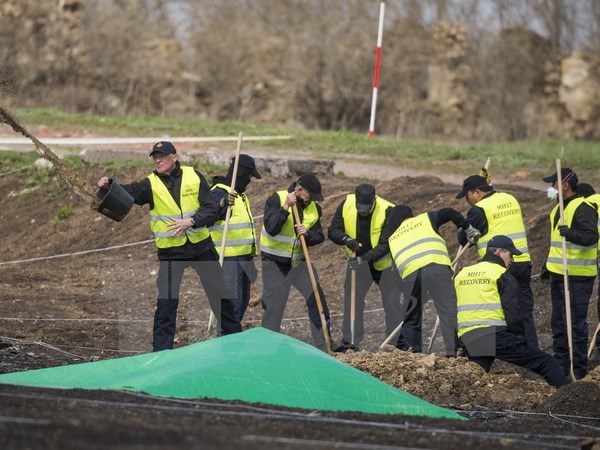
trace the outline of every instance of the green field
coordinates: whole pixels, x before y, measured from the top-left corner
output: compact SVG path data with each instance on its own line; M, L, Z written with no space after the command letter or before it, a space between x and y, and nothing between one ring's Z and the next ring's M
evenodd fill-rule
M289 135L292 139L253 142L253 147L283 151L309 150L319 157L330 158L335 154L361 155L361 161L389 165L395 165L410 169L428 170L434 173L452 173L463 175L474 173L485 161L488 156L493 157L492 174L511 180L537 180L554 171L556 159L560 157L563 167L572 167L578 174L581 181L586 181L600 189L600 142L565 140L533 140L493 143L416 141L382 137L368 138L365 133L361 134L345 131L306 131L265 124L256 124L233 122L215 122L190 118L167 118L152 116L104 116L89 114L74 114L46 109L18 109L13 111L18 120L26 127L37 125L115 136L153 136L166 134L173 136L236 136L240 130L246 135ZM3 156L0 171L5 172L8 168Z

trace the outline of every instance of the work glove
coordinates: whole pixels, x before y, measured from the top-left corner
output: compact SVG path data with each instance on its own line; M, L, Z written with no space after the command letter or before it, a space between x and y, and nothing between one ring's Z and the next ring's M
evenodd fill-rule
M571 230L570 229L567 225L559 225L558 228L560 236L567 237L569 236Z
M349 266L350 270L358 270L361 266L363 263L363 259L362 261L361 257L355 257L349 259Z
M485 178L486 183L489 184L491 183L491 174L489 170L484 167L482 167L479 173L479 175Z
M351 250L356 253L360 249L361 245L357 240L349 237L346 237L344 241L344 245L346 246Z
M468 242L474 245L475 245L481 236L481 232L475 228L471 225L470 225L463 231L465 231L467 239Z
M219 204L221 208L224 208L228 206L232 208L234 204L237 197L237 195L234 191L234 193L228 193L228 195L220 200Z
M540 273L540 281L544 283L549 284L551 281L551 277L550 273L546 267L546 266L545 262Z

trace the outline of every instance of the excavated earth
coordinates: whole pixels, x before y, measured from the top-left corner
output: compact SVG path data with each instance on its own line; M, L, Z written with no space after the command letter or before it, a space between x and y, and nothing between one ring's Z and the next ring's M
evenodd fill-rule
M172 448L179 447L230 448L237 445L246 448L482 448L582 448L599 448L600 428L600 368L596 359L591 362L594 368L585 379L557 391L531 372L497 362L489 374L464 359L447 359L437 353L423 355L378 348L385 338L384 319L375 287L368 295L365 317L366 336L361 351L335 356L341 361L370 374L391 385L436 404L456 410L471 420L465 422L408 417L305 411L211 400L181 401L120 392L40 389L0 385L0 431L6 448L92 448L119 447ZM117 223L89 209L53 174L48 175L31 168L0 177L0 229L4 230L0 246L0 373L56 366L132 355L150 351L157 264L148 224L148 209L135 206L122 222ZM391 201L412 206L416 213L451 206L465 213L468 205L453 198L459 188L432 177L401 177L378 185L378 193ZM533 257L533 274L538 274L548 246L547 215L551 207L543 192L514 185L499 185L495 188L514 194L521 202ZM176 346L181 346L213 337L214 331L207 331L208 305L192 272L183 281ZM311 250L332 314L333 340L341 339L343 251L329 241ZM310 343L305 303L294 290L287 305L282 333ZM536 300L535 316L542 348L551 348L549 286L535 278L532 284ZM339 202L360 181L331 176L324 178L323 224L326 229ZM255 216L260 216L268 193L288 186L291 180L266 176L251 183L249 192ZM248 328L260 325L262 287L259 276L243 326ZM143 178L149 170L136 169L105 173L126 182ZM92 184L106 172L96 165L77 169ZM453 255L457 249L454 225L448 224L441 229ZM430 301L425 309L424 336L429 336L433 325L433 309ZM587 317L593 330L596 325L596 291ZM476 255L471 249L461 261L461 265L473 263ZM438 337L432 351L442 350ZM64 214L67 205L73 214ZM372 183L379 183L374 173Z

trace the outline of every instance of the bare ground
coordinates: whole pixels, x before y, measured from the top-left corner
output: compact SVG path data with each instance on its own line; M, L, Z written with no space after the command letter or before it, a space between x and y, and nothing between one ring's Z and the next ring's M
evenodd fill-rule
M383 317L377 291L370 292L366 309L364 351L343 355L338 358L392 385L437 404L460 410L472 420L462 423L411 418L294 411L268 406L256 411L249 405L211 401L183 402L117 392L66 391L0 386L0 430L8 448L123 447L216 447L273 448L302 447L399 446L420 448L541 447L578 448L585 437L600 436L600 368L595 368L585 380L556 391L533 374L505 364L496 364L489 375L465 360L448 360L440 356L376 351L385 336ZM0 264L0 333L6 343L0 350L0 373L126 356L149 351L154 304L156 260L152 243L118 247L151 239L146 208L135 207L120 224L87 209L55 176L32 191L26 191L32 173L22 172L0 178L0 225L5 235L0 244L2 261L35 260L14 264ZM381 183L378 193L391 201L411 205L417 213L450 205L466 213L467 205L453 198L458 188L429 175L415 178L403 177ZM547 215L551 207L542 192L509 184L496 187L514 194L521 201L534 261L534 272L538 274L548 246ZM333 317L333 339L341 337L343 251L328 241L311 250ZM176 346L213 337L206 329L208 306L194 277L189 273L183 284ZM310 344L305 305L296 292L288 302L283 332ZM533 285L536 302L535 314L542 347L548 350L551 344L549 325L550 299L548 286L536 280ZM348 179L333 177L324 180L323 225L327 227L338 203L356 183ZM268 193L288 186L291 180L268 177L252 182L249 191L255 215L260 215ZM244 324L245 328L258 326L261 317L259 277ZM124 183L144 177L145 169L112 174ZM452 224L442 228L452 254L457 248ZM79 172L92 183L103 174L98 168L86 168ZM70 204L75 213L63 220L56 220L58 207ZM595 293L588 318L594 328L597 322ZM431 303L426 309L425 330L431 330L433 323ZM87 250L118 246L110 251L87 253ZM475 252L467 254L462 263L474 262ZM72 256L34 260L43 257L68 253Z

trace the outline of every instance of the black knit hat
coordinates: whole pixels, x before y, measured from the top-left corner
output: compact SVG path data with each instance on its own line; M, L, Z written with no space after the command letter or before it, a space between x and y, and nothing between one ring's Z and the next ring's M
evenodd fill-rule
M298 180L299 185L310 193L311 200L316 201L323 201L324 199L321 189L321 183L315 175L311 173L307 173L300 176Z

